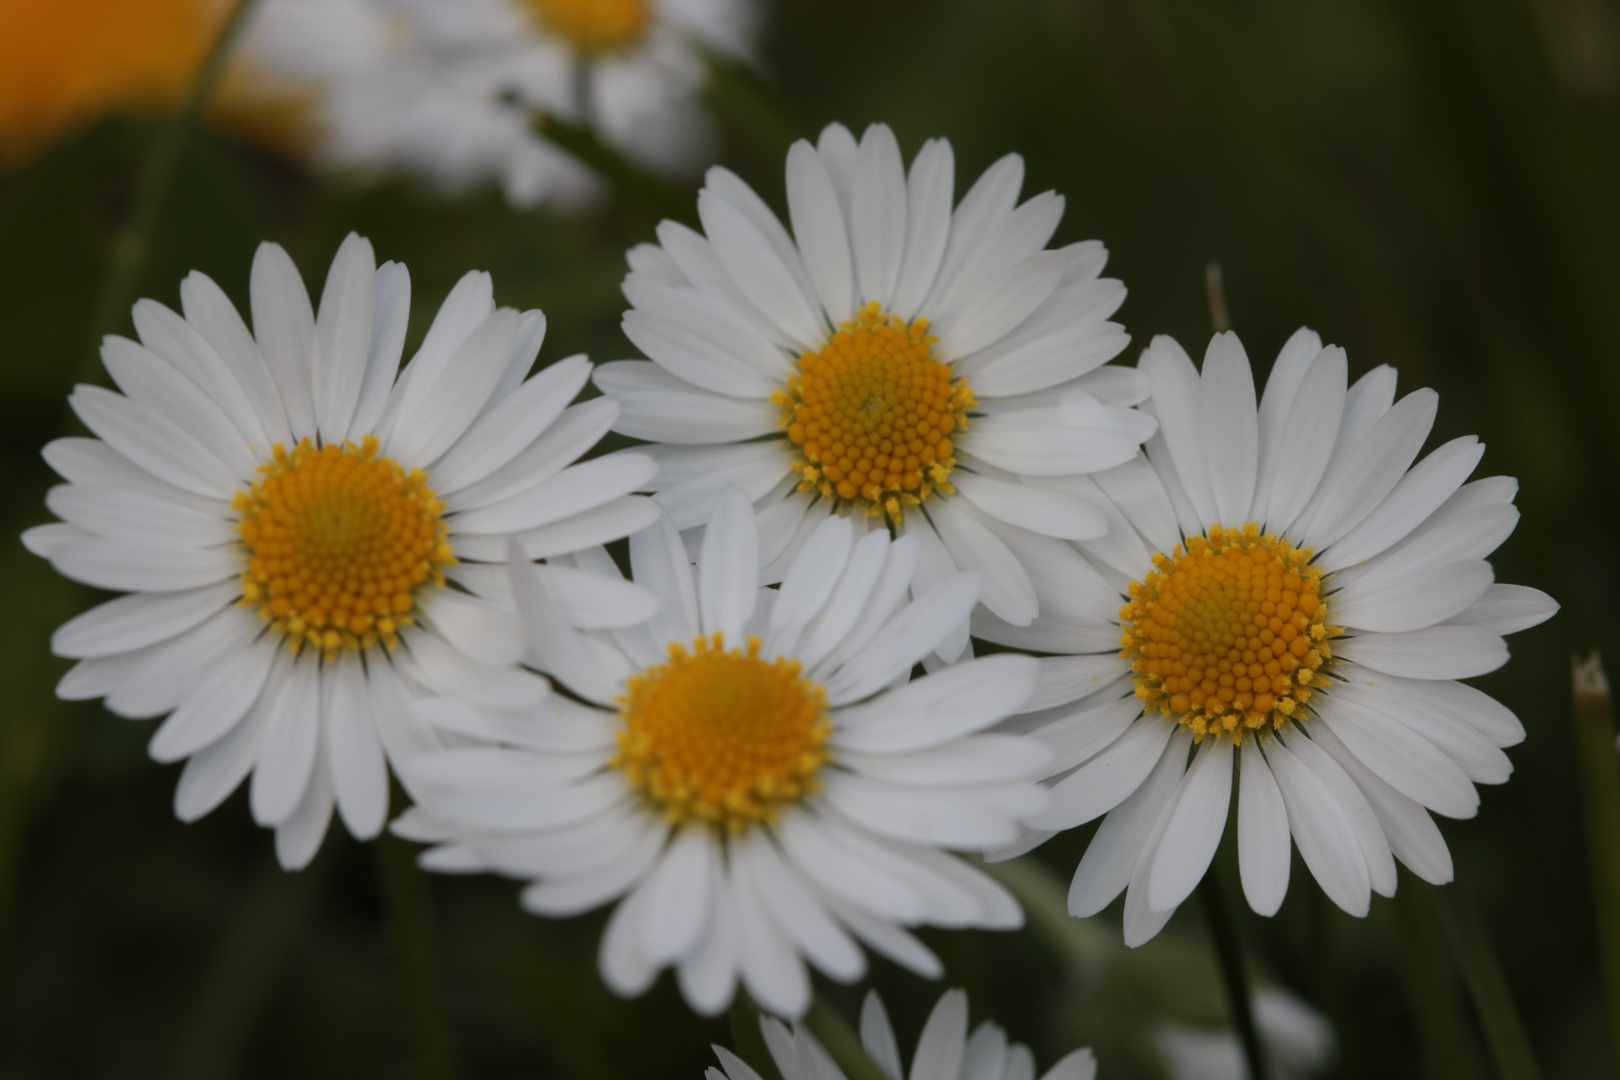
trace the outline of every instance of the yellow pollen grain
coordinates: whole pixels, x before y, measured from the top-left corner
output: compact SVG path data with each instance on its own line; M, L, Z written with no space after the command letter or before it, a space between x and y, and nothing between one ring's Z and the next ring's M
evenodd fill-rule
M238 532L248 561L241 578L244 606L254 607L295 653L306 646L319 648L328 660L347 649L363 649L379 642L392 649L400 628L415 622L417 596L422 589L445 586L444 569L456 562L442 517L443 509L420 469L407 472L392 460L378 455L378 439L368 434L359 446L349 443L319 447L306 438L289 453L281 443L272 448L272 461L260 467L261 478L236 496L232 505L241 515Z
M1136 695L1145 705L1188 727L1200 742L1206 734L1225 735L1239 743L1245 730L1275 729L1290 717L1302 719L1312 691L1329 683L1321 668L1332 657L1329 642L1342 628L1327 626L1319 569L1309 565L1311 549L1297 549L1251 522L1234 531L1215 525L1169 555L1154 555L1155 570L1129 586L1130 602L1120 610L1122 655L1132 660Z
M886 515L898 525L905 507L917 505L934 492L953 493L949 478L956 464L953 437L967 426L967 412L977 401L964 379L952 377L952 368L934 359L927 319L918 318L908 325L871 301L849 322L845 322L821 350L800 355L797 372L770 399L781 409L779 421L798 454L792 467L802 477L798 490L815 490L830 499L863 508L867 517Z
M527 0L530 7L548 29L565 39L581 52L589 54L609 53L625 50L644 38L650 19L649 0Z
M628 693L620 699L622 726L617 736L618 752L610 762L671 822L706 821L735 834L754 823L774 820L780 808L818 790L816 776L829 757L824 745L832 730L822 686L802 677L798 660L760 658L760 639L749 637L745 648L725 648L722 634L698 638L690 650L678 643L670 644L668 662L648 668L628 681Z

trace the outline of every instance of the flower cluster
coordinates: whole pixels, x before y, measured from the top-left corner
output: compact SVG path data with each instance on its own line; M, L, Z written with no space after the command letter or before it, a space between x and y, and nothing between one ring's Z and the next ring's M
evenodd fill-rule
M1506 662L1505 635L1542 622L1557 606L1538 590L1496 582L1488 557L1516 526L1513 479L1471 479L1484 446L1460 437L1421 457L1439 401L1425 388L1396 399L1396 372L1379 366L1351 383L1346 353L1302 329L1284 345L1258 398L1251 362L1235 334L1216 334L1198 368L1175 340L1154 337L1133 366L1112 363L1129 341L1112 316L1126 296L1097 241L1049 247L1065 203L1051 191L1021 201L1022 159L1003 157L958 198L951 144L930 140L907 166L890 129L829 127L786 159L787 224L733 172L712 168L697 199L701 231L668 221L630 253L623 331L646 359L535 365L546 317L497 306L488 274L463 277L403 366L411 278L353 234L339 247L316 307L284 250L264 244L251 267L251 326L203 274L181 283L181 313L147 300L133 309L137 340L107 337L101 353L117 390L81 385L70 401L92 436L51 442L53 523L29 531L26 544L70 578L121 594L63 625L52 644L77 662L59 689L129 717L164 717L149 746L157 761L185 761L174 804L185 821L210 812L251 774L250 807L290 869L314 857L334 808L357 838L384 828L391 771L414 803L392 825L435 871L518 877L525 910L556 918L615 904L601 941L602 978L621 995L641 994L668 967L695 1011L719 1013L739 991L789 1021L810 1009L810 970L853 983L875 953L927 977L944 969L913 927L1018 928L1019 902L970 855L1002 860L1101 817L1072 881L1070 913L1089 917L1124 893L1124 940L1151 939L1205 876L1233 809L1243 894L1265 916L1282 904L1294 846L1328 898L1355 916L1396 889L1396 860L1430 883L1450 880L1452 860L1432 816L1473 816L1480 784L1503 783L1523 728L1509 711L1463 681ZM388 50L455 49L480 109L497 83L535 107L599 111L607 130L633 132L615 87L683 47L662 28L716 14L697 2L480 1L492 38L445 37L434 5L399 1ZM1033 1077L1030 1053L990 1026L966 1037L966 997L949 992L929 1019L911 1076L953 1080L965 1053L990 1077ZM346 90L330 119L374 134L340 141L359 155L392 137L441 151L425 82L412 121L380 117L401 95L385 80ZM763 1033L784 1076L840 1075L808 1032L768 1021ZM902 1063L876 997L861 1022L870 1057L897 1080ZM269 55L280 19L337 17L284 0L245 56ZM577 90L557 42L588 68L590 101L553 102L548 80ZM517 195L541 190L539 159L502 166ZM1087 1080L1096 1066L1082 1050L1046 1075ZM589 457L610 430L647 445ZM729 1080L756 1080L746 1063L722 1054ZM504 27L518 18L535 33L521 46ZM604 396L574 403L590 379Z

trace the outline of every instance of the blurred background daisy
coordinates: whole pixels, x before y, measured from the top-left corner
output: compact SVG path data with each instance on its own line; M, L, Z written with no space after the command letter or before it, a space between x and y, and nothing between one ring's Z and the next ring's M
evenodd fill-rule
M727 1018L697 1021L669 975L629 1002L602 986L595 956L607 914L535 920L513 903L520 886L494 877L416 876L414 894L394 888L417 849L394 837L362 845L335 828L305 871L282 872L242 790L193 826L172 818L179 771L146 757L152 726L115 721L97 702L60 702L52 691L71 662L49 654L51 629L109 596L63 580L15 538L49 519L42 445L79 429L63 404L75 383L100 380L99 337L134 332L128 306L141 295L178 308L180 281L200 269L244 312L254 250L268 237L314 282L351 229L412 270L404 355L414 355L443 300L469 268L492 273L495 305L548 313L543 363L582 352L603 363L642 355L621 330L628 253L668 217L695 229L702 169L722 163L788 220L784 164L793 143L839 121L857 135L883 122L909 165L930 138L950 139L959 193L1009 152L1023 157L1025 192L1061 191L1067 202L1051 248L1102 237L1128 297L1113 316L1135 342L1107 366L1132 366L1154 334L1170 334L1198 356L1212 329L1205 268L1220 260L1226 315L1253 360L1256 387L1301 322L1346 350L1350 383L1383 363L1445 402L1419 456L1469 433L1486 445L1475 476L1517 476L1520 526L1490 557L1497 580L1540 588L1564 606L1555 620L1512 636L1505 668L1467 681L1524 719L1510 784L1482 788L1476 817L1439 821L1455 880L1438 890L1409 877L1355 920L1326 900L1298 859L1277 914L1263 919L1242 904L1234 829L1215 853L1251 972L1327 1017L1337 1049L1320 1076L1427 1077L1434 1006L1452 1009L1456 1076L1490 1077L1490 1043L1429 910L1407 897L1461 898L1479 912L1546 1076L1598 1079L1610 1068L1569 709L1569 654L1598 645L1617 657L1613 405L1620 397L1620 342L1610 312L1620 289L1620 16L1611 0L1324 0L1319 4L1003 0L763 0L733 5L258 0L195 129L175 147L164 197L148 212L143 177L231 4L218 0L0 0L0 425L5 519L0 786L0 1076L335 1077L423 1074L422 1061L450 1061L462 1076L699 1077L726 1044L765 1074L769 1054L742 1049ZM1120 904L1087 921L1066 914L1063 889L1096 829L1084 824L995 869L1025 904L1024 931L919 931L946 973L934 983L874 957L868 982L882 992L900 1047L912 1048L944 986L960 986L1043 1065L1089 1045L1105 1078L1167 1076L1164 1030L1211 1032L1229 1025L1200 904L1189 901L1139 950L1120 941ZM866 988L815 983L828 1008L856 1025ZM598 20L583 51L561 29L575 15ZM437 1012L451 1035L436 1044L421 1017Z

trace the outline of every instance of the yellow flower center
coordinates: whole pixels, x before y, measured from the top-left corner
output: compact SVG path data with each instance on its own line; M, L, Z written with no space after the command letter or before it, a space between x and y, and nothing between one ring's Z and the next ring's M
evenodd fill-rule
M934 359L927 319L918 318L908 325L873 301L863 306L852 321L844 323L821 350L800 355L797 372L771 399L781 410L779 421L799 455L792 467L801 475L800 490L816 490L828 498L861 506L871 518L886 513L898 525L904 507L917 505L934 491L953 493L948 477L956 464L952 436L967 426L967 412L977 401L963 378L952 379L951 367Z
M272 447L272 461L260 467L262 478L234 497L233 506L241 515L238 531L249 562L242 575L243 605L255 607L295 652L307 645L321 649L329 660L345 649L362 649L379 642L392 649L400 628L415 621L417 593L428 586L444 587L444 569L456 562L441 515L443 510L421 470L406 471L390 459L378 455L378 439L368 434L360 446L329 444L318 449L306 438L289 453L281 443Z
M650 21L649 0L528 0L529 5L547 28L567 40L582 53L597 54L624 50L638 42L643 36Z
M1170 555L1154 555L1155 571L1129 586L1130 602L1120 610L1122 656L1132 659L1137 698L1190 729L1200 741L1207 734L1225 734L1240 743L1244 729L1278 728L1286 718L1305 716L1301 708L1328 679L1318 672L1331 656L1329 641L1343 629L1326 625L1320 569L1308 565L1312 549L1299 550L1251 522L1238 531L1211 525L1207 535L1195 535Z
M618 735L618 752L611 763L674 823L695 819L716 823L735 833L754 823L774 820L779 807L818 789L816 775L829 757L824 745L832 730L822 686L802 677L798 660L760 658L760 640L750 637L745 648L725 649L722 634L698 638L690 651L677 642L669 646L669 662L648 668L628 681L628 694L620 699L623 726Z

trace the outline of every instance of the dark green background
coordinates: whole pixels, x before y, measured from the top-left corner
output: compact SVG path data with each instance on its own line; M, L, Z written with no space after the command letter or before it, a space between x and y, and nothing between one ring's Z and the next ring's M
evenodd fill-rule
M927 136L948 135L957 151L959 193L997 156L1016 150L1028 161L1027 194L1054 187L1069 199L1058 241L1101 237L1131 294L1119 316L1140 346L1166 332L1199 355L1210 331L1203 268L1221 260L1232 319L1260 371L1300 323L1349 350L1353 374L1391 362L1405 391L1428 384L1443 398L1431 445L1470 432L1490 445L1479 475L1518 475L1523 523L1495 557L1498 579L1543 587L1565 606L1555 621L1512 639L1513 662L1479 684L1517 710L1529 733L1508 786L1486 790L1477 820L1444 823L1462 892L1484 916L1548 1078L1609 1076L1571 738L1567 671L1571 651L1606 645L1616 657L1614 499L1620 228L1620 14L1609 0L1127 0L793 0L768 6L760 77L732 75L713 86L728 162L780 209L785 145L831 120L890 123L909 156ZM252 826L242 793L196 826L176 823L169 806L178 769L145 758L152 727L52 698L65 664L47 654L50 628L92 600L8 538L46 519L41 444L72 427L63 396L95 367L91 313L151 126L116 118L71 138L0 182L0 964L0 1077L405 1077L417 1075L372 850L333 831L312 869L290 877L275 868L271 835ZM415 337L465 269L492 270L499 303L546 309L551 328L542 363L583 349L600 361L632 355L617 328L624 247L650 237L652 217L623 202L577 220L510 212L492 190L449 205L405 183L360 190L326 183L213 132L190 141L139 291L174 305L184 272L202 268L243 303L252 249L265 237L286 244L316 291L342 234L355 228L413 272ZM428 882L441 987L466 1077L697 1078L726 1022L694 1022L665 978L645 1000L622 1003L603 990L593 964L600 917L553 923L520 914L513 884L487 878ZM1160 1017L1217 1022L1212 961L1195 903L1135 954L1118 949L1118 906L1088 923L1093 961L1076 969L1042 932L929 934L974 1008L1033 1044L1043 1067L1081 1041L1098 1047L1105 1079L1157 1075L1146 1039ZM1244 915L1243 929L1266 976L1342 1017L1345 1077L1423 1076L1395 904L1377 898L1365 921L1329 909L1297 859L1292 890L1276 919ZM907 1051L940 987L876 964ZM1089 829L1041 852L1065 883ZM1484 1046L1456 1075L1493 1076ZM828 999L853 1017L858 993L833 987Z

